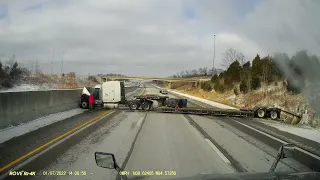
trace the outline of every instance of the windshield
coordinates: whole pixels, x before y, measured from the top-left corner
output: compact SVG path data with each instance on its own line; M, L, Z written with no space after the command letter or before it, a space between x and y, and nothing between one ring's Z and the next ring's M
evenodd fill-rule
M116 179L119 174L134 178L142 177L152 179L189 178L204 174L230 174L238 176L259 173L320 172L320 75L320 0L151 0L1 0L0 5L0 177L19 178L27 172L30 179ZM94 152L113 153L120 168L112 169L100 167L95 161ZM295 148L289 157L278 154L283 144L293 144Z

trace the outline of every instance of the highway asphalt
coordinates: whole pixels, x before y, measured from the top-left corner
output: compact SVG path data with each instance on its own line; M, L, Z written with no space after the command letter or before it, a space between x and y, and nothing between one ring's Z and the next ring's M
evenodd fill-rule
M235 127L229 124L235 120L227 117L210 117L191 115L157 113L153 112L138 112L118 111L110 112L103 110L99 110L94 113L84 113L25 135L0 145L0 152L7 153L0 156L6 161L1 161L0 168L56 137L60 136L87 121L91 119L92 123L81 131L75 133L59 143L53 143L35 156L28 164L22 166L17 170L36 171L36 176L29 176L24 178L35 179L116 179L118 176L115 170L104 169L96 165L94 155L96 151L114 153L119 166L125 169L122 173L127 173L129 177L143 177L147 179L163 179L177 177L188 177L203 173L227 173L250 172L264 172L268 171L277 153L278 149L266 142L263 138L249 133L249 130ZM276 171L306 171L311 169L294 160L288 159L280 163ZM159 90L151 86L145 89L144 94L158 94ZM189 102L188 107L199 107L199 102ZM10 176L5 179L15 179L17 176ZM169 93L172 98L177 97Z

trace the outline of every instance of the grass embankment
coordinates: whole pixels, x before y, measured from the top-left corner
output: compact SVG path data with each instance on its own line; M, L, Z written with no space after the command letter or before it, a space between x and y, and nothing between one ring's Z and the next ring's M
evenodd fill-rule
M263 86L262 88L246 93L247 94L240 93L236 96L233 90L222 93L217 92L213 90L211 91L204 91L199 87L195 87L188 83L182 83L176 84L172 82L171 89L175 89L182 93L209 100L237 108L253 108L254 106L261 105L270 106L274 105L290 111L296 113L301 113L308 112L304 114L301 123L304 124L308 124L314 127L319 127L319 120L316 115L314 111L309 105L305 97L301 94L296 94L288 93L285 86L281 83L278 82L268 86ZM159 84L159 86L165 88L169 88L168 84Z
M171 85L171 89L175 89L180 91L179 92L187 94L193 96L209 100L213 101L226 105L237 108L241 108L241 107L231 103L230 101L226 100L226 98L230 96L232 92L228 92L221 94L214 91L207 92L202 90L202 89L195 87L191 86L193 85L189 83L174 83ZM166 84L159 84L159 86L165 88L169 89L169 86Z

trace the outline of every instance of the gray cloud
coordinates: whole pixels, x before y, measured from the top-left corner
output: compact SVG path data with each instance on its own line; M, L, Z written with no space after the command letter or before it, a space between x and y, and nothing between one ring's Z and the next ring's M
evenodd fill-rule
M58 0L41 0L37 1L29 0L20 1L16 0L5 0L5 4L8 8L8 16L0 20L0 58L4 59L15 53L20 62L30 66L32 59L38 60L43 70L49 73L53 49L55 48L54 72L60 73L62 61L61 54L65 51L64 72L74 71L80 74L110 73L119 72L130 75L161 76L167 76L184 69L198 68L204 66L212 67L213 34L216 34L216 66L220 65L224 50L230 47L238 49L252 59L257 53L264 55L277 51L282 51L290 53L300 48L307 48L312 52L317 52L320 40L319 36L320 24L316 21L319 16L319 1L306 0L302 1L294 0L284 0L280 1L272 0L260 2L248 0L243 1L227 0L222 1L168 0L118 0L102 1L98 0L82 1L70 0L66 1ZM185 12L187 7L193 9L196 16L192 19L188 19Z

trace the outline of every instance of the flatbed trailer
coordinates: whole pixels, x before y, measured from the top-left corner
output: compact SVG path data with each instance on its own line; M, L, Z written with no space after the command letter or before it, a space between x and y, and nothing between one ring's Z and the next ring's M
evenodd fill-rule
M125 101L122 105L128 106L130 110L141 111L152 111L162 113L170 113L183 114L206 115L222 116L245 117L254 117L257 113L258 108L254 110L246 109L239 109L241 110L233 109L227 109L211 108L207 108L187 107L187 103L183 104L184 106L176 108L175 103L168 103L168 101L173 100L185 100L186 102L186 99L173 98L169 98L169 96L165 96L150 94L145 94L147 95L134 96L135 99L131 100ZM156 108L155 109L152 105L155 101L159 102L158 103L158 107ZM263 118L265 117L260 117Z
M245 111L241 110L225 109L206 108L176 108L166 107L162 107L157 109L154 111L165 113L169 113L186 114L203 115L220 116L224 116L243 117L254 117L254 111L248 111L250 110Z
M273 120L280 120L290 124L296 124L301 121L301 116L285 110L275 107L257 106L252 109L230 109L208 108L196 108L198 107L193 108L185 106L179 108L175 108L175 104L173 103L168 104L169 96L165 96L150 94L146 94L148 95L135 96L135 99L127 101L123 104L129 106L130 110L145 111L152 111L162 113L188 114L198 115L221 116L239 117L256 118L270 118ZM154 101L157 101L159 106L157 108L153 108ZM176 99L175 97L170 99Z
M179 108L165 107L161 107L159 108L150 110L136 109L130 109L130 111L149 112L165 113L180 114L185 114L202 115L221 116L240 117L244 117L253 118L254 116L254 112L252 111L245 111L229 109L221 109L201 108Z

